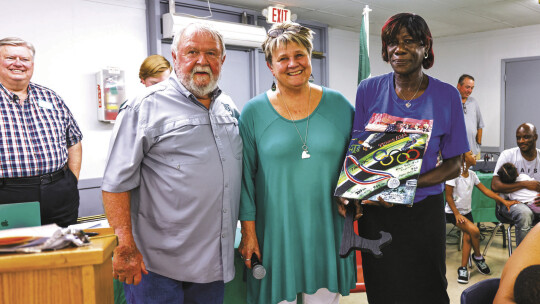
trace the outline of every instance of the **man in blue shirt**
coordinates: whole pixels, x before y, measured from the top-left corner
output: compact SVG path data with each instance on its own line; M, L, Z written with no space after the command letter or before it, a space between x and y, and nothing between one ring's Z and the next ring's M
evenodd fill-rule
M484 124L479 106L477 102L471 95L475 85L475 81L472 75L464 74L458 80L457 88L460 93L465 121L469 146L475 159L479 160L481 155L482 132L483 130Z
M131 303L215 303L222 303L224 295L224 283L234 278L234 239L238 216L242 162L242 142L239 134L236 108L230 98L216 86L225 57L225 48L221 34L207 25L191 24L176 34L172 46L172 54L175 72L169 79L151 87L143 94L125 104L120 111L111 142L111 149L103 180L103 200L108 220L118 236L119 245L114 252L113 276L123 282L127 300Z

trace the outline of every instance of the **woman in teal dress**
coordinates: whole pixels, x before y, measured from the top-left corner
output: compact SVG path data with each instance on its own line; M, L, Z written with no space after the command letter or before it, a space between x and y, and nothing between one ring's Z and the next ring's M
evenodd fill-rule
M263 47L267 63L275 79L271 89L251 100L243 109L239 124L244 146L244 160L240 215L242 227L242 238L239 249L247 267L251 267L251 255L255 253L268 273L260 281L248 275L248 303L294 303L298 294L302 294L305 303L339 303L339 294L348 296L350 289L355 288L356 270L354 255L343 259L338 255L344 219L338 214L337 204L333 203L333 194L349 139L354 113L353 107L339 92L309 83L311 72L312 30L291 22L272 26Z

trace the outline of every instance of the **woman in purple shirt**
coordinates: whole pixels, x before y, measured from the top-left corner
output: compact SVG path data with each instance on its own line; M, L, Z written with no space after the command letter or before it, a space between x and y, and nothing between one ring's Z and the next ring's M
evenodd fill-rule
M370 129L365 126L392 123L376 120L390 117L410 126L412 121L422 121L421 125L415 126L414 131L420 131L430 134L418 181L414 204L408 206L383 202L363 201L363 215L359 220L360 236L371 239L379 238L379 231L386 231L392 234L392 243L383 249L383 258L377 258L367 253L362 254L364 275L369 303L449 303L445 273L445 220L443 190L444 181L457 177L460 173L461 155L469 150L465 130L464 120L459 93L454 87L425 74L423 69L429 69L434 63L433 41L429 28L421 16L402 12L391 17L382 28L382 58L391 65L393 72L364 80L358 87L353 133Z

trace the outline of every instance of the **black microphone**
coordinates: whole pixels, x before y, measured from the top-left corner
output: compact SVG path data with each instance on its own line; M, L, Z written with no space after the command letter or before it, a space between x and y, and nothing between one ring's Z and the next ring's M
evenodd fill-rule
M255 279L261 279L265 277L266 273L266 271L264 267L259 260L256 254L254 252L251 257L251 263L252 269L251 267L252 274Z

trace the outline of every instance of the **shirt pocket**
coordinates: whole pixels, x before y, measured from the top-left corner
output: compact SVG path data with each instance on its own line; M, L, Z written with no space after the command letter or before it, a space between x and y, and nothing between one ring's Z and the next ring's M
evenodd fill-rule
M241 159L242 157L243 146L241 137L239 133L238 122L237 118L232 117L224 116L219 119L221 124L223 125L227 133L229 148L228 148L236 159Z
M214 145L210 145L213 138L209 120L197 118L199 119L188 119L169 122L151 131L154 141L151 149L146 153L146 157L154 158L160 162L167 163L172 167L177 167L185 165L189 165L207 163L209 156L209 149Z

